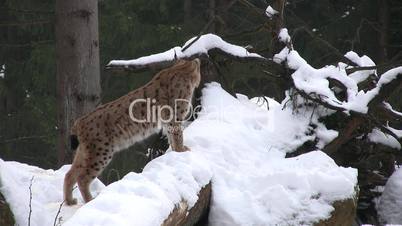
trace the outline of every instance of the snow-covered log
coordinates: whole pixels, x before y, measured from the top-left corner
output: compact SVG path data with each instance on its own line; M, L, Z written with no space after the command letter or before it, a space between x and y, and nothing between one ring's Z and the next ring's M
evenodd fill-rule
M112 60L107 64L106 69L112 69L136 71L140 71L148 69L156 69L164 68L172 64L177 59L189 59L210 57L208 56L215 53L239 60L252 60L265 61L267 59L255 53L250 53L246 48L226 42L219 36L212 34L206 34L196 37L194 37L189 40L181 47L175 47L164 52L129 60Z
M331 213L331 216L328 218L320 221L314 224L314 226L349 226L354 225L355 221L357 206L357 198L358 200L357 194L355 197L343 200L335 201L332 205L334 209Z
M161 226L181 226L186 225L190 226L195 225L203 219L207 217L208 212L210 203L211 193L211 189L212 185L209 183L201 189L198 195L198 200L192 208L189 208L188 204L184 201L181 201L174 209L164 221Z

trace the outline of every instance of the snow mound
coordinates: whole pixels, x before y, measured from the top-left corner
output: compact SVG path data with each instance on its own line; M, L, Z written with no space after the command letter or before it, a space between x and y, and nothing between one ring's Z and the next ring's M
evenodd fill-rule
M5 197L16 219L16 225L28 225L30 194L29 188L32 180L31 193L32 191L31 210L31 226L53 225L60 205L63 200L63 184L64 176L70 167L70 165L66 165L58 170L46 170L33 166L16 162L8 161L4 161L0 159L0 190ZM82 206L83 201L77 188L73 190L74 196L78 198L79 204L71 207L63 206L59 215L61 218L56 220L56 222L63 221L73 215L76 210ZM96 195L105 186L97 179L91 185L91 192Z
M388 180L386 184L383 192L381 196L377 205L377 209L380 220L382 224L402 224L402 216L401 212L402 206L402 168L398 168L392 175Z
M218 83L210 83L203 91L202 103L203 109L196 120L184 130L185 143L192 151L181 153L169 152L147 164L142 173L129 173L123 179L104 188L96 198L78 209L69 220L63 205L61 216L67 221L64 225L68 226L115 225L160 225L163 221L180 201L186 201L191 208L197 200L197 192L212 180L212 195L209 221L210 225L307 225L329 217L334 208L330 205L335 201L351 198L355 195L355 187L357 183L357 170L350 168L338 167L330 157L320 151L316 151L292 158L285 158L285 153L314 137L306 135L311 114L293 114L290 109L270 98L266 98L267 102L261 104L258 98L250 100L246 96L238 94L236 98L224 91ZM51 203L56 210L61 201L62 180L66 166L57 172L49 171L54 177L51 184L48 180L38 180L34 183L46 187L52 184L54 192L51 199L47 194L36 192L34 198L46 207ZM14 198L6 199L22 210L16 214L24 225L27 214L27 189L31 175L27 169L21 167L21 175L15 175L6 167L7 174L2 175L4 182L10 176L19 181L26 181L19 194L23 199ZM32 209L41 216L54 216L53 212L38 205ZM48 225L44 219L41 224L36 223L31 225ZM4 192L4 186L1 190L9 197L13 192Z
M65 225L77 226L102 225L117 225L122 226L137 225L146 226L161 225L173 210L176 204L183 200L187 201L190 209L194 205L198 198L197 194L201 188L208 184L211 179L212 174L208 166L208 161L204 158L200 152L189 152L183 153L169 152L164 155L148 163L141 174L135 173L129 173L123 179L108 186L95 199L79 209L76 213Z
M329 217L333 208L330 204L335 201L350 198L355 194L354 188L357 183L357 173L356 169L338 167L330 157L319 151L313 152L294 158L283 158L289 146L295 147L309 137L304 134L308 121L297 114L292 114L291 110L273 100L268 97L269 111L265 102L262 106L257 106L258 99L248 100L242 95L238 95L237 99L228 94L217 83L211 83L203 91L202 105L204 109L200 117L185 130L186 143L190 145L194 150L201 151L209 161L214 173L212 186L213 194L209 220L210 225L293 225L308 224Z

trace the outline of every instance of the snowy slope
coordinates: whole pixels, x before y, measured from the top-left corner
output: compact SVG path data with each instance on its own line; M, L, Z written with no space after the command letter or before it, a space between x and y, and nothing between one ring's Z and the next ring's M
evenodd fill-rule
M329 217L333 208L330 204L336 200L341 200L353 197L358 174L355 169L338 167L331 158L319 151L313 152L293 158L284 159L285 153L306 141L316 138L306 135L312 114L293 114L291 110L269 98L269 107L256 105L257 99L250 100L241 94L234 98L226 92L216 83L210 83L203 91L202 103L203 110L197 119L185 129L185 144L191 148L190 152L180 153L170 152L150 162L141 174L130 173L120 180L104 188L94 200L78 209L70 219L71 207L69 213L62 212L62 216L68 226L115 225L160 225L178 203L182 200L187 201L191 207L197 201L197 192L211 180L213 193L209 220L210 225L267 225L284 224L297 225L301 224L308 225L316 221ZM52 180L57 191L52 199L40 198L43 205L56 205L57 201L61 202L61 192L63 168L47 180ZM23 205L17 205L24 210L16 214L18 218L26 218L27 213L26 197ZM55 215L50 210L36 207L38 212L43 211L41 215ZM30 175L22 173L15 179L29 181ZM14 176L3 162L3 168L7 172L2 177ZM330 136L331 132L321 127L323 137ZM25 182L24 197L29 193ZM4 185L12 187L14 184L7 185L9 180L3 180ZM13 192L5 192L8 197Z

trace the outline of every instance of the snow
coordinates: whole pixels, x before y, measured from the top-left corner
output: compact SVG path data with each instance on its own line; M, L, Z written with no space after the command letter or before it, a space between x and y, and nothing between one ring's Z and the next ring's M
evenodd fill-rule
M358 56L358 54L352 51L350 51L345 54L345 57L352 61L353 62L360 67L365 67L376 66L375 64L368 56L364 55L362 57ZM370 75L374 75L377 76L376 71L375 69L371 70L363 70L354 72L348 75L357 83L359 83L367 79Z
M402 138L402 130L399 130L391 127L387 125L386 128L388 129L395 134L398 138Z
M30 195L29 188L31 179L33 178L31 190L32 190L32 196L31 207L32 205L31 222L31 226L49 225L53 225L57 212L62 201L62 188L64 176L70 166L66 165L58 170L46 170L33 166L16 162L8 161L4 161L0 159L0 189L9 204L12 211L16 217L16 225L28 225ZM83 202L77 188L73 192L75 197L78 197L79 204L75 206L69 207L63 206L60 215L64 220L68 218L81 206ZM93 194L97 194L104 186L97 178L91 186L91 190Z
M290 42L291 40L290 36L289 36L287 28L282 28L279 33L278 36L279 41L280 41L286 44Z
M6 67L4 63L0 68L0 78L4 78L5 76L5 69Z
M402 206L402 168L398 168L392 175L388 180L385 186L384 191L380 197L377 206L376 206L380 221L383 224L392 225L390 224L400 225L402 221L402 216L401 212Z
M344 18L348 16L349 16L350 12L349 11L345 11L343 15L340 17Z
M198 56L204 54L208 55L208 51L214 49L219 49L224 52L235 57L250 58L256 58L265 59L258 54L249 52L243 47L231 44L225 41L220 37L216 35L212 34L203 35L184 51L182 50L198 37L193 37L185 43L183 47L175 47L171 49L164 52L143 57L137 59L129 60L113 60L109 62L107 66L138 66L155 63L171 61L175 60L175 56L179 59L192 57L193 56Z
M280 52L274 55L273 60L276 63L280 64L285 61L289 53L289 49L286 47L284 47Z
M383 102L385 107L389 110L393 112L393 113L397 115L402 116L402 113L395 110L394 110L390 104L386 102Z
M197 200L197 192L212 180L212 195L209 225L307 225L329 217L333 209L331 202L354 197L357 183L357 169L338 167L332 159L319 150L292 158L285 158L286 152L290 152L308 140L321 139L325 142L334 138L334 131L328 130L318 122L316 116L312 117L310 109L296 114L292 108L286 106L289 96L281 104L267 97L268 102L262 104L257 97L249 100L247 96L238 94L236 98L224 91L218 83L210 83L203 90L202 103L203 109L196 120L185 129L185 144L192 149L188 152L178 153L169 151L164 155L150 162L141 173L129 173L122 179L102 189L98 196L86 205L69 207L63 206L61 215L65 226L118 225L160 225L173 209L182 201L186 201L191 208ZM33 192L33 218L31 225L51 225L62 199L62 182L64 174L69 166L65 166L56 171L46 170L13 162L1 161L0 168L1 190L11 204L20 225L26 225L29 195L29 180L34 174ZM311 123L319 125L320 138L309 134ZM98 184L93 191L98 191L103 187ZM316 110L325 114L325 110ZM76 197L81 197L74 191Z
M183 153L169 152L146 165L142 173L129 173L123 179L112 184L107 187L92 201L78 210L74 216L64 225L84 226L95 225L161 225L175 207L180 201L185 200L191 208L197 200L197 195L200 189L209 183L212 175L206 159L198 152L194 153L190 152Z
M385 85L396 79L398 75L401 76L402 76L402 66L401 66L389 70L381 75L381 76L375 88L372 89L366 92L363 97L362 100L365 100L366 104L365 102L366 106L370 100L372 100L375 96L379 94L380 89Z
M398 75L402 74L402 67L394 68L382 74L375 88L368 91L358 90L358 83L364 80L370 75L376 75L376 70L366 70L353 73L349 77L346 71L347 65L340 63L336 66L330 65L317 69L308 64L294 49L290 51L285 47L282 51L274 56L273 60L278 63L286 62L288 68L294 70L292 77L294 84L296 88L303 91L308 94L313 94L314 98L318 98L332 106L342 109L346 112L353 111L366 114L368 110L368 105L379 92L382 87L397 78ZM333 79L345 85L347 96L346 100L339 100L335 95L334 91L329 86L329 79ZM349 52L344 56L346 57L360 66L373 66L375 65L369 57L365 56L359 57L355 52Z
M275 15L279 13L278 11L274 9L270 6L268 6L265 11L265 14L270 18L271 18Z
M378 128L374 128L371 133L368 134L368 138L371 142L376 143L382 144L388 146L392 148L401 149L401 144L393 137L384 133L380 130Z

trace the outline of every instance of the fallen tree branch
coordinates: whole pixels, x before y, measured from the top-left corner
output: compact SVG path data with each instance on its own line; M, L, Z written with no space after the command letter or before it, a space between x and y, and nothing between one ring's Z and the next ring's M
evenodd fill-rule
M323 150L326 154L330 155L334 153L344 144L355 137L353 134L365 121L363 117L359 116L352 116L352 117L345 127L340 131L338 137L337 137L324 147Z
M112 60L106 67L107 70L125 70L137 72L152 69L158 69L165 68L173 64L178 59L184 59L189 60L197 58L209 58L209 55L219 54L239 61L258 61L265 62L269 60L257 54L248 52L246 48L228 43L218 36L211 34L206 34L191 39L184 44L184 48L178 46L164 52L151 55L131 60Z
M341 112L349 111L348 110L342 107L333 105L324 100L320 98L313 97L314 93L307 93L302 90L295 88L296 92L306 99L310 100L319 104L329 109ZM356 114L361 114L361 113L351 111Z
M29 136L19 137L11 139L7 139L7 140L0 141L0 145L2 143L7 143L19 141L23 140L36 139L40 139L50 137L50 135L42 135L38 136Z
M400 115L396 112L386 107L384 103L377 105L376 107L371 109L372 113L382 120L387 121L401 122L402 120L402 115Z

